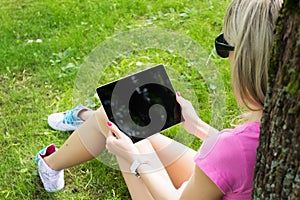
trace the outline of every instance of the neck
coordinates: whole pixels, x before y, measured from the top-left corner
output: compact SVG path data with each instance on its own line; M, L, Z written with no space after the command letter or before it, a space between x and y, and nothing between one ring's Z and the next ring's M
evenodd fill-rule
M260 111L250 111L249 115L247 117L247 121L252 122L260 122L261 120L262 114L262 110L258 110Z

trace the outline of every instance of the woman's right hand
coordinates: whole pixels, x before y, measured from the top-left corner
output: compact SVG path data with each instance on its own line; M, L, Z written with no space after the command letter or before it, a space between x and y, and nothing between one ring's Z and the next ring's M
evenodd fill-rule
M128 161L130 163L132 163L135 158L139 153L138 149L134 145L131 139L124 133L114 124L108 120L107 124L109 129L109 135L106 140L106 147L109 152Z
M183 98L179 92L177 92L176 99L179 104L180 104L181 108L181 112L184 119L184 121L182 124L185 130L191 134L195 135L201 139L203 140L206 139L208 133L207 132L210 126L201 120L198 116L191 102Z

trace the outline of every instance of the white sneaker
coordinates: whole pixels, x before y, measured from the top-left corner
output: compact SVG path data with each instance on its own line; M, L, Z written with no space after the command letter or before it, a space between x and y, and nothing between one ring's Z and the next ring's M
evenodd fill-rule
M78 105L78 106L71 110L67 110L66 112L55 113L50 115L48 118L48 122L49 126L55 130L63 131L73 131L80 125L84 122L81 118L78 117L78 113L85 110L90 110L90 109L81 105Z
M52 144L43 149L38 153L37 154L35 160L38 164L38 171L44 187L46 191L51 192L55 192L60 190L64 188L64 170L57 171L50 168L44 160L43 158L54 153L57 149L54 144Z

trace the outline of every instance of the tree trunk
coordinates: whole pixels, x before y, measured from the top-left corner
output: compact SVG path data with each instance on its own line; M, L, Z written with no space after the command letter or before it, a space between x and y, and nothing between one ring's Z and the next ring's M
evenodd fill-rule
M269 69L269 85L261 126L261 132L259 144L257 151L257 161L255 169L255 173L252 198L255 199L300 199L300 0L286 0L277 23L276 36L273 47Z

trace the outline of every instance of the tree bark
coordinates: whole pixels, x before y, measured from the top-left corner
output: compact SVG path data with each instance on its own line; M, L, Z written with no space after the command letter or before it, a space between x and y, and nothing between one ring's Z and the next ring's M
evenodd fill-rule
M269 71L269 82L267 95L261 125L261 131L259 145L257 152L257 158L252 196L253 199L277 199L300 199L300 0L286 0L279 16L275 33L276 35L271 56Z

